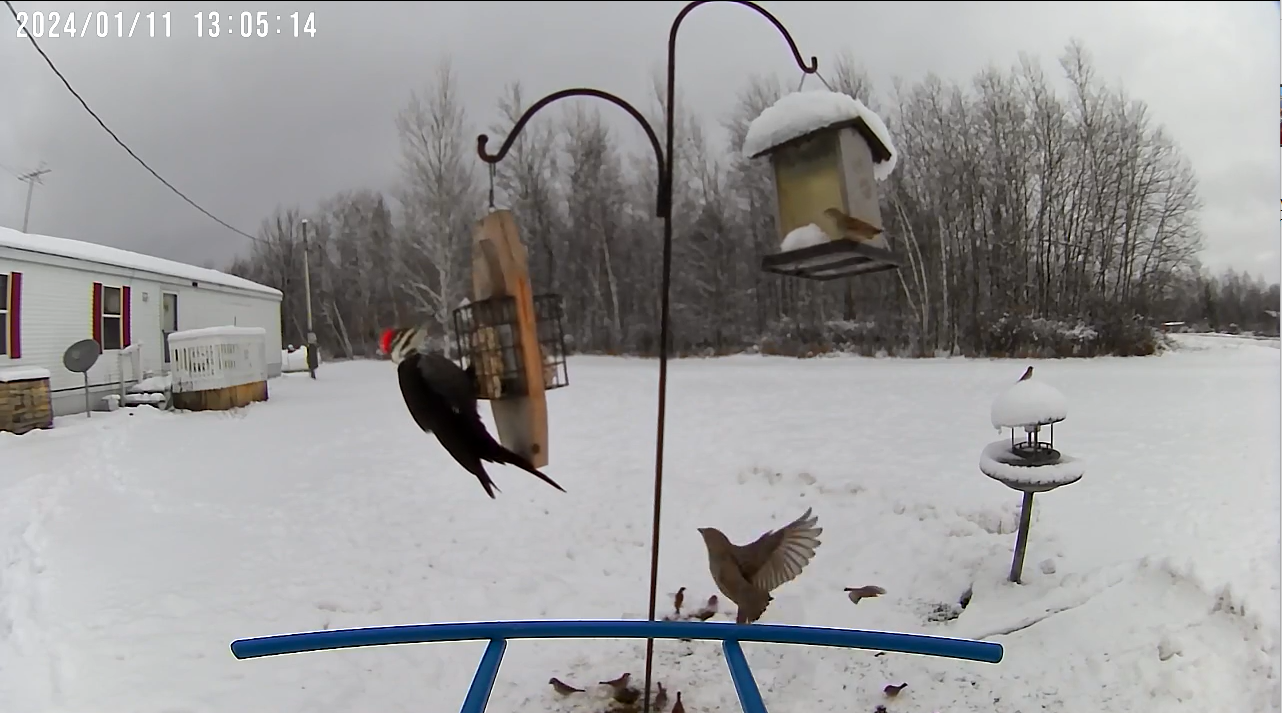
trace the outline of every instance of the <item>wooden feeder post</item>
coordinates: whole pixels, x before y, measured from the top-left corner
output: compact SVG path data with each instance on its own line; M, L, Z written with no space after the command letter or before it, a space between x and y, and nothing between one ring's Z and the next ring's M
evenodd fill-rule
M859 101L842 93L827 91L804 91L787 95L765 110L750 126L742 149L749 158L769 156L773 173L776 220L782 246L779 253L762 257L762 270L779 274L817 280L827 280L896 269L899 264L884 235L876 183L888 177L897 159L883 122Z
M476 375L478 398L489 399L500 442L507 448L528 458L536 468L548 465L548 429L545 391L568 384L560 319L560 298L555 295L533 296L528 270L528 257L510 210L493 210L475 224L472 255L473 301L454 311L456 338L460 358L465 358Z
M1067 403L1063 394L1053 387L1031 379L1031 367L1024 377L995 400L991 410L991 422L996 429L1011 429L1011 438L990 443L981 452L979 468L984 474L1022 494L1020 521L1008 581L1020 584L1030 530L1034 496L1079 481L1084 476L1085 464L1081 459L1069 456L1054 448L1054 424L1067 418ZM1018 440L1016 431L1024 431L1024 440ZM1043 440L1044 431L1048 431L1048 438Z

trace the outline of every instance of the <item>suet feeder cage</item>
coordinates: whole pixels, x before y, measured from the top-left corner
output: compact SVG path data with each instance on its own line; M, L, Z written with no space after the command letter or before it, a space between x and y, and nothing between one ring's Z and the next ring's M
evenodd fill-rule
M742 151L749 159L769 155L773 175L776 219L781 241L780 253L763 257L763 271L815 280L827 280L896 269L899 264L884 235L876 183L890 175L898 158L882 120L855 98L833 91L800 91L784 96L750 124Z
M568 385L561 296L553 294L533 295L528 266L528 255L511 211L494 208L475 224L472 246L472 300L454 311L455 342L460 360L473 369L478 399L488 399L501 445L527 458L536 469L548 464L549 451L546 391Z
M991 409L991 424L999 430L1010 429L1010 438L989 443L981 452L979 468L984 474L1010 488L1022 493L1021 511L1009 581L1019 583L1021 579L1030 528L1034 494L1047 492L1079 480L1084 476L1085 464L1081 460L1065 454L1054 448L1053 426L1067 418L1067 400L1061 392L1046 384L1032 380L1030 372L995 400Z
M492 400L523 397L529 394L516 298L505 295L464 304L453 311L456 352L460 361L474 369L477 383L477 397ZM542 294L533 297L538 347L542 363L543 387L545 391L569 385L562 317L562 297L557 294Z

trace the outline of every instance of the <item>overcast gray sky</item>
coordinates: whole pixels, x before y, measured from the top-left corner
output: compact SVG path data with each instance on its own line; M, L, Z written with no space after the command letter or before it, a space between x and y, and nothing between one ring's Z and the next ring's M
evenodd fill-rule
M171 13L171 37L98 38L94 35L37 39L58 67L111 128L159 173L214 214L251 234L277 205L309 207L340 189L391 189L398 178L395 114L444 54L452 55L473 120L488 126L504 83L520 79L531 99L567 86L586 85L612 90L639 104L650 101L649 81L664 57L667 28L682 2L588 2L256 3L90 3L14 1L18 11L76 13L78 25L90 11ZM848 47L884 92L895 76L914 81L929 72L963 81L987 64L1010 66L1024 50L1058 73L1055 59L1072 36L1084 40L1102 78L1121 82L1164 123L1192 161L1201 181L1208 266L1242 268L1272 280L1279 280L1279 224L1271 201L1280 190L1273 87L1279 64L1279 3L963 3L763 2L790 28L804 54L830 58ZM197 263L210 260L220 267L249 243L188 206L138 165L85 113L0 8L0 224L20 229L26 189L5 170L26 171L45 163L52 171L36 189L29 231L86 240ZM683 26L678 55L679 84L695 110L712 119L725 114L748 73L773 73L792 79L798 76L784 43L764 21L743 8L713 5L699 9ZM226 35L227 15L243 10L266 11L288 28L290 12L315 13L315 37ZM196 38L196 11L222 14L224 37Z

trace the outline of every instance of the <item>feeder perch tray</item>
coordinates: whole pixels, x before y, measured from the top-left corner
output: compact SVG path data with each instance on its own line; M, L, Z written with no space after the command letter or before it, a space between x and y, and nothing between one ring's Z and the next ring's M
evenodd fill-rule
M1011 461L1012 465L1036 466L1051 465L1059 462L1061 458L1060 452L1044 442L1038 441L1015 442L1009 453L1015 458Z
M1085 461L1047 448L1042 442L1042 462L1030 461L1015 452L1009 441L996 441L985 447L981 454L979 467L982 473L1014 490L1026 493L1044 493L1078 481L1084 476ZM1050 460L1048 450L1054 453L1054 459Z
M842 238L803 248L764 256L761 264L763 271L789 276L823 281L897 269L899 264L894 254L887 250L856 241Z
M516 299L510 295L471 302L453 311L456 352L461 362L474 368L478 398L491 400L523 397L528 394L524 368ZM557 294L542 294L533 297L537 337L543 362L544 391L569 385L562 324L562 297Z

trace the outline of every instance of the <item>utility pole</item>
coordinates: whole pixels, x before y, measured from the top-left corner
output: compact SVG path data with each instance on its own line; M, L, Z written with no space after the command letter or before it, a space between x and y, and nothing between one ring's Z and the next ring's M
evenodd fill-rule
M307 333L306 337L307 345L307 351L306 356L309 373L312 379L316 379L316 369L318 364L317 341L313 326L312 297L310 282L310 255L308 235L309 220L304 218L301 222L304 251L304 261L303 272L305 296L305 302Z
M41 176L50 172L52 169L42 168L18 177L18 180L27 182L28 186L23 222L22 232L26 233L28 228L28 221L32 201L34 185L37 183L43 183Z

